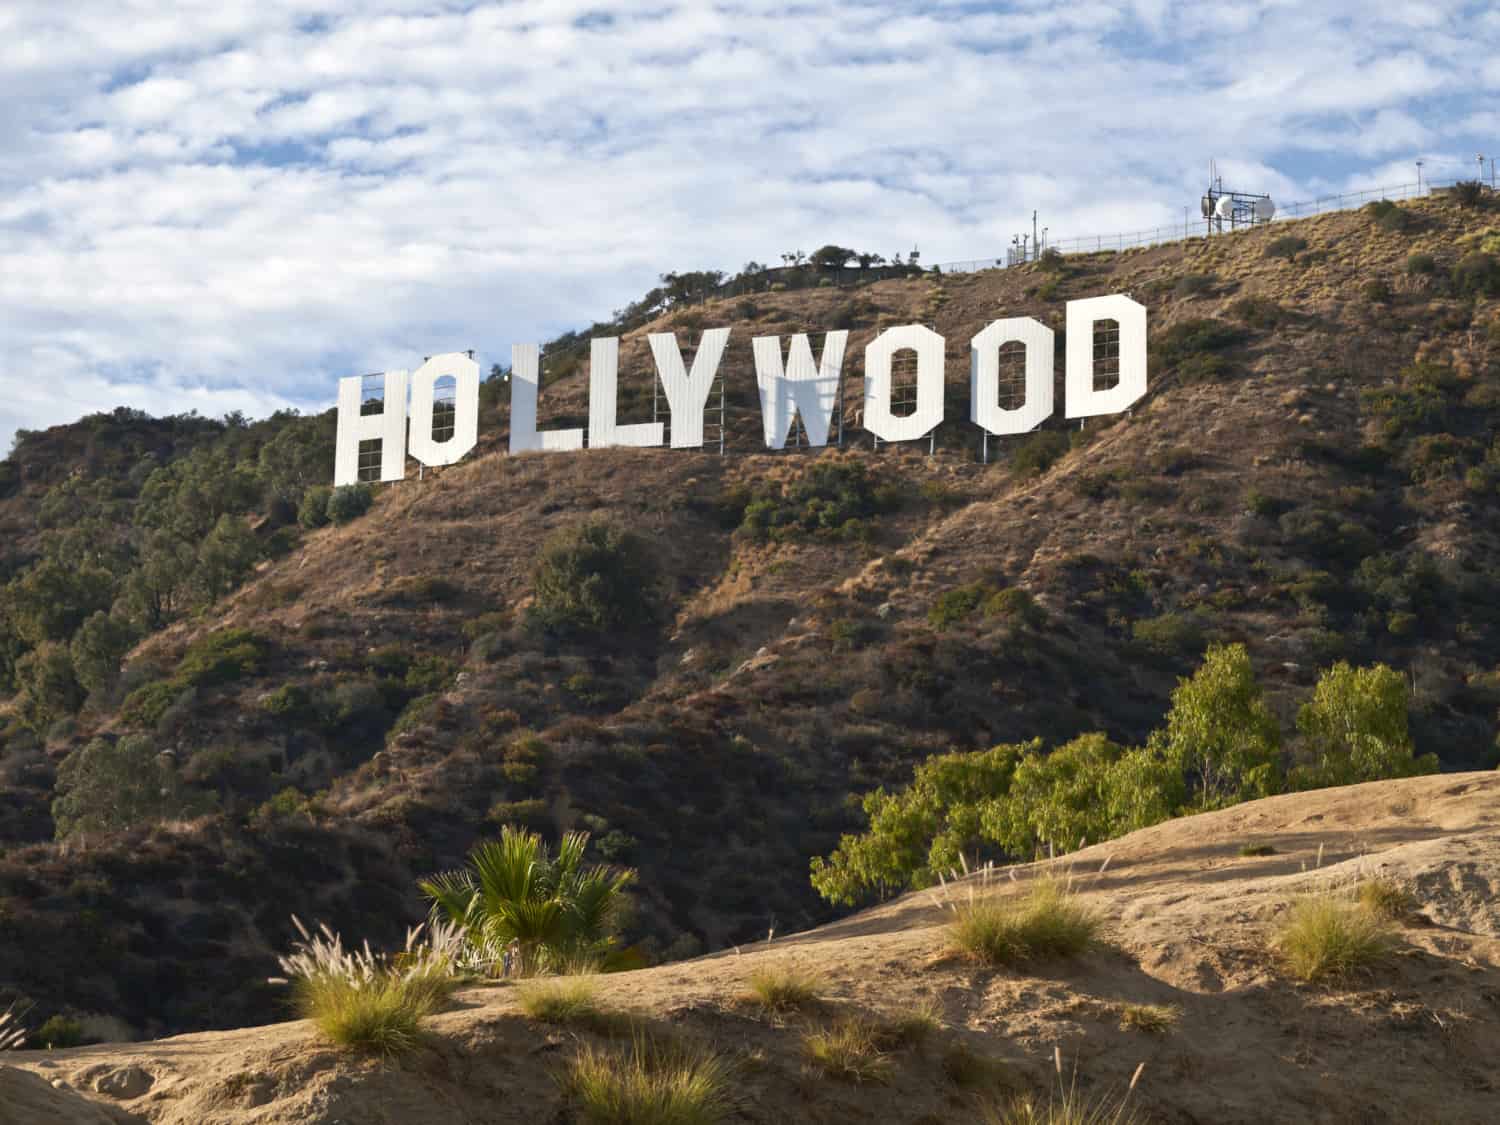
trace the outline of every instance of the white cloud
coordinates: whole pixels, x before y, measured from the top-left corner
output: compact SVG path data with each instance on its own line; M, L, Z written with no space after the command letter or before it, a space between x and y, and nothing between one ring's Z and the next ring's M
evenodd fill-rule
M473 346L504 360L510 340L543 338L623 306L668 269L726 267L832 241L892 253L919 244L926 262L998 255L1036 207L1055 238L1177 224L1198 195L1207 158L1216 154L1241 186L1295 199L1354 184L1374 160L1395 175L1421 149L1463 156L1495 122L1475 92L1500 80L1487 58L1500 36L1494 17L1430 3L1374 12L1353 0L1224 4L1138 0L1129 5L1024 0L1003 10L959 0L914 5L893 0L589 3L560 0L467 4L437 0L371 0L336 16L312 0L192 0L164 8L153 0L9 0L0 18L0 386L0 436L124 402L150 409L254 410L331 401L336 374L410 364L434 350Z

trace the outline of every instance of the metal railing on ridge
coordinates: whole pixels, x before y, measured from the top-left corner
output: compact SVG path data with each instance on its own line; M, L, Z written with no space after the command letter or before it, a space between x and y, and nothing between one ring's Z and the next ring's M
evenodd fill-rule
M1097 253L1168 244L1208 236L1212 233L1209 220L1200 219L1182 224L1164 225L1132 232L1074 237L1047 241L1042 250L1056 250L1063 254ZM1431 181L1332 194L1309 200L1277 205L1277 213L1272 222L1355 208L1383 199L1394 201L1424 196L1437 189L1448 189L1458 181ZM999 257L937 263L935 268L945 273L959 273L1006 267L1007 256L1003 254Z

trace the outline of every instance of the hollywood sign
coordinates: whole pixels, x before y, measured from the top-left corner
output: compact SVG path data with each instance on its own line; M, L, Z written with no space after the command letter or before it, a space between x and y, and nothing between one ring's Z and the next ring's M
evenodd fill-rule
M335 485L359 481L361 443L380 441L379 480L401 481L407 454L429 468L455 464L477 443L480 369L470 354L452 353L432 357L408 377L405 371L386 372L381 410L364 413L363 376L339 380ZM1119 413L1136 403L1147 391L1146 308L1123 294L1069 301L1066 306L1065 415L1069 419ZM1030 317L995 320L971 339L971 421L996 437L1030 432L1054 413L1055 333ZM865 347L863 427L881 441L898 442L925 438L944 418L945 338L923 325L886 328ZM617 420L618 337L591 339L588 427L539 431L537 413L540 355L536 344L516 344L512 348L510 453L572 451L587 448L663 446L667 436L663 422L621 424ZM841 380L848 331L826 332L821 353L815 360L807 334L794 335L785 354L780 336L752 339L766 448L783 449L799 414L810 447L826 445ZM704 443L704 411L728 342L730 328L705 330L689 369L672 333L649 334L648 341L668 407L671 448L700 448ZM1119 353L1118 379L1111 388L1095 388L1094 326L1104 320L1118 325ZM1000 352L1011 342L1024 346L1024 402L1010 409L999 406ZM892 359L904 349L916 354L916 409L898 416L892 409ZM440 381L449 380L442 398L452 404L451 434L438 440L432 431Z

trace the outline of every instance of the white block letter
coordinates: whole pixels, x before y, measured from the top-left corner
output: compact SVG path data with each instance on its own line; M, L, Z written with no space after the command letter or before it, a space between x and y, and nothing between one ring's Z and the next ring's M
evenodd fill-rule
M478 364L465 353L450 353L429 358L411 377L411 395L409 451L421 464L431 467L455 464L472 450L477 441L480 374ZM446 376L455 379L453 434L442 442L433 440L432 427L435 393L438 379Z
M1147 391L1147 316L1145 307L1122 294L1070 301L1066 305L1066 418L1077 418L1122 412L1139 400ZM1115 320L1119 327L1119 381L1115 387L1098 391L1094 390L1094 324L1103 319Z
M345 377L339 381L334 482L336 486L352 485L359 482L359 449L362 441L376 439L381 440L381 481L400 481L404 478L406 443L407 371L392 371L384 374L383 410L377 414L362 415L363 387L364 376Z
M590 448L617 446L649 447L662 445L664 433L663 423L640 423L621 425L617 424L618 338L596 338L591 341L588 442Z
M1052 414L1054 407L1054 332L1033 318L1013 318L994 321L971 340L971 420L993 435L1021 434L1031 431ZM1000 355L1002 345L1018 341L1025 346L1025 399L1020 407L1002 409L998 403Z
M512 454L528 451L571 451L583 448L584 432L582 428L537 432L537 402L540 360L538 347L534 344L512 344L510 450Z
M765 446L771 449L784 449L795 416L800 413L810 447L826 446L849 332L840 330L826 333L820 362L815 365L808 336L800 333L792 337L784 371L780 337L756 337L752 342L762 412Z
M866 380L864 414L864 427L881 440L889 442L913 440L923 437L943 420L944 338L921 324L888 328L867 345L865 353ZM896 351L910 349L917 353L917 405L913 415L898 417L891 412L892 359Z
M702 447L703 441L703 420L704 408L731 330L727 327L704 331L690 374L686 371L674 333L652 333L648 338L670 408L672 448Z

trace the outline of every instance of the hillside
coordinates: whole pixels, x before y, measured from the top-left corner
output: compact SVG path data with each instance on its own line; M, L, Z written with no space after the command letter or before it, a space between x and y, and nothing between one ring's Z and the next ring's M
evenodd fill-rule
M912 766L935 752L1098 730L1133 744L1161 722L1174 682L1194 669L1208 640L1243 641L1285 726L1323 668L1337 659L1390 664L1409 679L1414 740L1451 770L1493 767L1500 692L1500 448L1500 271L1494 211L1433 197L1389 211L1334 214L1212 240L979 273L738 296L677 309L629 331L621 345L622 423L651 418L646 332L730 325L727 454L642 449L505 457L503 386L486 383L480 449L464 464L382 489L364 517L302 532L289 517L308 482L278 475L279 502L162 491L123 464L190 465L192 444L171 426L128 419L138 450L69 427L22 441L1 507L7 572L23 583L51 542L108 502L136 512L129 564L146 577L155 509L200 541L222 530L248 580L220 581L206 556L194 562L199 599L164 613L66 717L28 724L23 690L0 719L0 1004L24 995L37 1015L106 1016L147 1035L273 1020L284 1000L263 982L292 935L292 912L389 947L425 912L414 880L452 865L502 822L591 831L608 856L641 872L626 939L647 962L678 958L825 923L836 914L808 885L808 863L861 823L850 797L910 779ZM1060 330L1066 299L1130 291L1151 312L1152 392L1131 416L994 443L986 466L967 418L968 339L994 317L1032 315ZM546 537L590 517L632 529L649 541L661 614L607 641L569 639L527 627L536 556ZM849 327L844 450L757 453L760 428L749 337ZM57 843L51 810L60 767L91 740L135 735L164 752L194 814ZM883 326L929 322L948 339L948 415L934 446L873 449L857 427L862 348ZM281 420L210 434L234 446L221 464L287 465L290 450L323 452L327 419ZM543 395L541 425L577 424L587 413L579 353L556 351ZM946 612L956 589L1028 593L1037 613ZM99 612L119 603L103 578Z
M1101 945L1077 960L1010 970L979 969L945 954L947 907L930 891L913 894L828 926L686 963L601 978L601 1003L634 1012L656 1034L708 1045L736 1061L737 1120L758 1122L969 1121L975 1099L1048 1087L1056 1048L1085 1097L1119 1099L1138 1064L1145 1064L1131 1104L1150 1121L1237 1124L1290 1120L1330 1123L1439 1120L1457 1125L1492 1121L1496 1095L1492 1050L1500 1025L1500 775L1491 772L1400 780L1272 798L1159 825L1058 861L1107 920ZM303 1022L10 1057L20 1069L0 1069L0 1123L135 1122L230 1125L569 1121L555 1079L581 1044L610 1044L592 1031L547 1026L521 1014L512 985L463 991L414 1054L382 1066L318 1045ZM1296 896L1375 877L1391 880L1415 896L1394 956L1343 985L1309 986L1289 981L1268 945L1275 924ZM890 1082L861 1085L837 1081L803 1065L802 1034L851 1013L890 1016L934 1003L942 1025L921 1045L897 1050ZM749 974L766 965L799 967L823 980L824 1003L807 1012L769 1019L741 999ZM1177 1021L1157 1034L1122 1025L1121 1010L1132 1003L1175 1006ZM996 893L1012 895L1037 873L1025 867ZM1271 856L1242 856L1249 843L1275 849ZM963 902L970 889L959 884L942 897Z

